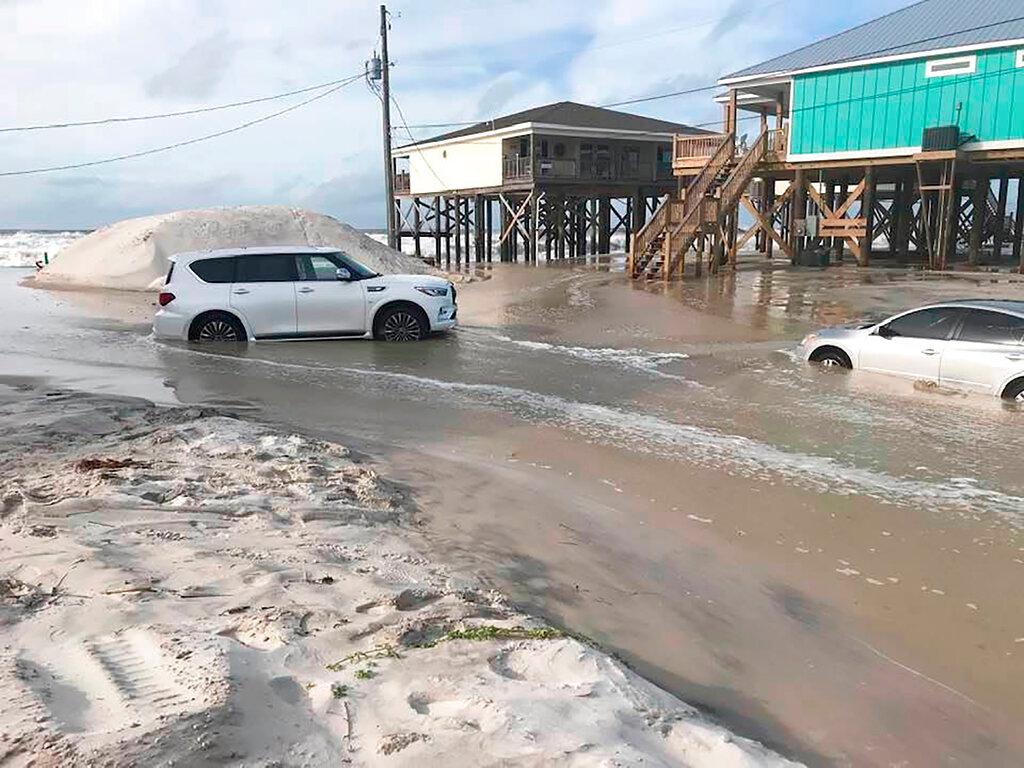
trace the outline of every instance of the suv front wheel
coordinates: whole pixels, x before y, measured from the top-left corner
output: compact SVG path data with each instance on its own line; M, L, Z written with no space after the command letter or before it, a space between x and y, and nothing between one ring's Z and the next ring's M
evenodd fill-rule
M402 304L384 308L376 320L374 336L378 339L395 342L419 341L429 335L429 322L422 309L413 305Z

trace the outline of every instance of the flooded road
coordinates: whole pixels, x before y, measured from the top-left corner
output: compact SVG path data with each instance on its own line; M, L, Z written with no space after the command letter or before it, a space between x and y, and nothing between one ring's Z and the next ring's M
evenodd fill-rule
M928 278L890 270L753 270L663 287L630 285L622 275L594 265L573 268L497 266L482 280L460 287L462 329L419 346L332 341L257 345L243 351L196 349L153 342L144 327L151 309L136 297L42 292L17 287L18 270L0 273L0 300L11 309L0 333L4 375L44 377L62 385L180 402L228 405L360 447L382 462L384 473L409 484L430 520L426 536L445 557L488 580L530 608L596 638L659 684L711 711L735 729L814 765L1012 765L1024 762L1024 739L1014 724L1024 717L1024 542L1024 481L1021 434L1024 412L993 399L919 391L909 382L812 370L796 357L796 342L812 327L873 317L941 297L1024 296L1024 284Z

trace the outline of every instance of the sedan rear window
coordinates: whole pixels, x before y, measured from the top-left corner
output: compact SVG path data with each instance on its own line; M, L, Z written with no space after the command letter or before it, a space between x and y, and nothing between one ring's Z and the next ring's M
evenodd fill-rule
M237 273L235 282L288 282L297 280L296 261L294 255L248 255L237 257Z
M957 308L932 308L909 313L892 321L888 325L888 329L893 336L927 339L947 339L959 315L961 310Z
M235 259L231 257L219 257L195 261L190 264L190 270L206 283L231 283L234 278L234 265Z
M968 310L958 338L962 341L984 343L1018 345L1024 344L1024 318L992 311L976 310Z

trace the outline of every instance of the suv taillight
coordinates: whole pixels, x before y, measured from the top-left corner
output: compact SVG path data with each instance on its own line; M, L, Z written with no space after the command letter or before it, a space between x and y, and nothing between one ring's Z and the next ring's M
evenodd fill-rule
M158 298L158 302L160 306L165 306L172 302L175 298L175 294L168 292L161 292Z

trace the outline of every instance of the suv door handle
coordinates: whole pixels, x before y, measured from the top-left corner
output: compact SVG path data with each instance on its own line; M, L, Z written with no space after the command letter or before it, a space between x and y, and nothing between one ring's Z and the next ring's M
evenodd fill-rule
M247 289L241 288L233 291L234 294L239 295L243 295L248 294L251 292Z
M938 354L938 350L930 349L931 348L922 350L922 354L926 355L931 356Z
M310 293L314 292L315 289L308 287L298 288L298 293Z

